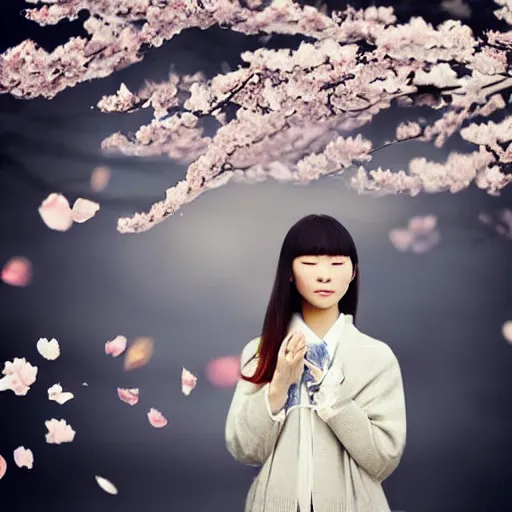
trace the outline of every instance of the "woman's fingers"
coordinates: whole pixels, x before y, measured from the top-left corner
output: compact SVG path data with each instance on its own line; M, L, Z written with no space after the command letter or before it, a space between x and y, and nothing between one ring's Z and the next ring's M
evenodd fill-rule
M294 333L294 337L290 340L289 345L289 349L294 351L298 349L304 342L304 335L300 332L296 332L298 333Z
M294 362L295 362L300 359L303 359L307 351L307 346L302 346L304 347L300 347L294 352L293 356Z
M293 332L287 344L287 350L291 352L295 352L298 339L297 341L297 333Z
M307 348L307 347L303 333L294 331L289 333L284 339L281 345L281 354L285 357L291 358L294 363L297 357L303 357Z

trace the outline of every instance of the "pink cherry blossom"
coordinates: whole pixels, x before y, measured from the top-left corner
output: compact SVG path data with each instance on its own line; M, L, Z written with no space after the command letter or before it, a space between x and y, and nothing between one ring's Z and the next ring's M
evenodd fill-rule
M437 222L437 218L433 215L427 215L425 216L416 216L411 218L408 223L408 228L413 234L420 235L427 234L433 230L436 226Z
M32 277L32 267L31 263L27 258L21 257L14 257L7 261L7 262L4 266L1 273L1 279L3 282L12 286L24 287L30 284Z
M79 223L83 223L89 220L94 217L97 212L100 208L100 206L98 203L82 198L78 198L73 205L72 212L72 218L74 222Z
M396 140L401 141L399 140L404 140L414 138L421 134L422 130L419 124L415 122L406 122L399 124L396 130Z
M70 229L73 223L72 211L68 200L61 194L55 193L51 193L41 204L38 211L44 223L51 229L64 232Z
M109 341L105 343L105 353L108 355L112 355L112 357L117 357L122 354L125 350L127 345L127 338L123 336L119 335L114 338L114 339Z
M91 174L90 181L90 185L91 189L95 192L100 192L104 190L108 185L110 181L111 175L111 171L109 167L104 166L101 166L94 168Z
M495 0L495 2L503 7L493 13L499 18L503 20L509 24L512 24L512 4L511 0Z
M14 460L16 464L19 468L23 467L27 467L28 469L32 469L34 460L33 454L31 450L21 446L14 450L13 454Z
M329 13L321 5L311 6L288 0L238 2L229 0L211 2L171 0L165 2L86 0L62 2L48 1L24 12L26 17L41 26L54 25L63 20L79 20L83 11L89 12L82 25L88 37L75 37L49 52L28 39L0 54L0 91L20 98L53 97L65 89L95 79L101 79L144 59L143 47L159 47L185 30L217 27L256 37L264 44L275 34L300 36L303 40L295 49L262 47L240 54L242 64L233 70L225 65L216 77L170 73L161 83L148 82L137 92L120 83L116 93L101 98L96 106L101 112L131 112L150 108L154 117L131 137L116 131L102 142L102 150L138 157L165 155L187 165L186 177L162 193L162 200L152 205L149 210L118 219L117 230L122 233L143 232L172 216L204 193L230 183L259 183L269 178L302 186L326 177L342 177L357 193L378 196L389 194L457 193L473 185L494 196L512 183L512 117L505 115L503 121L477 124L473 121L505 110L507 105L501 93L512 88L511 31L490 31L477 37L462 21L450 19L436 26L419 17L399 23L392 7L347 8ZM406 169L371 168L370 163L376 150L416 139L440 149L456 133L479 149L463 153L452 152L445 158L413 158ZM410 120L389 128L393 138L378 146L357 132L394 104L400 107L425 107L437 111L433 122ZM69 203L61 196L47 200L59 214L44 213L51 228L63 231L71 227ZM424 252L439 241L439 231L433 230L409 243L405 232L392 234L396 244L415 252ZM494 17L512 24L511 0L495 0ZM468 6L459 0L445 0L442 9L467 15ZM211 120L218 122L218 129L205 131ZM79 219L91 218L96 203ZM92 185L92 189L99 190L105 185Z
M168 422L168 421L161 412L156 409L152 408L151 408L147 415L150 423L154 428L162 428L166 426Z
M495 232L504 237L512 241L512 210L507 208L492 213L486 212L480 213L479 218L481 222L494 228Z
M182 367L181 383L182 381L182 391L184 395L188 396L191 392L196 386L197 382L197 377L189 371Z
M389 232L389 238L392 243L398 250L403 252L408 251L411 247L414 240L414 235L406 229L396 228Z
M427 252L436 246L440 242L441 236L436 228L437 222L437 218L431 214L424 216L418 216L412 217L409 221L407 229L398 228L394 229L389 232L389 239L397 249L403 252L408 251L419 254Z
M53 337L50 341L46 338L40 338L37 342L36 347L38 351L41 356L48 360L53 360L57 359L60 355L60 346L57 340Z
M239 356L224 356L213 360L208 363L206 369L206 376L208 380L214 387L223 388L230 388L235 386L240 376L240 365Z
M3 478L6 472L7 468L7 463L5 459L1 454L0 456L0 480Z
M65 404L65 403L74 398L73 393L69 392L64 392L62 387L59 382L49 388L47 392L48 392L48 398L50 401L54 401L61 405Z
M68 231L72 226L74 222L79 223L85 222L94 216L100 207L98 203L82 198L77 199L71 208L69 202L66 197L61 194L52 193L43 201L38 211L44 223L51 229L59 231Z
M504 337L508 343L512 344L512 320L509 320L504 323L502 327L502 333Z
M443 0L441 3L441 9L454 17L459 18L470 18L471 14L471 9L469 5L461 0Z
M76 433L72 428L64 419L58 420L54 418L45 422L45 425L48 431L46 435L46 442L50 444L57 444L68 443L73 441Z
M128 388L130 389L122 388L117 388L117 393L119 398L124 402L132 406L137 404L139 401L139 388Z
M31 385L35 382L38 370L39 369L27 362L25 358L15 358L12 362L6 361L2 373L4 376L0 381L0 392L9 389L19 396L25 396L29 390Z

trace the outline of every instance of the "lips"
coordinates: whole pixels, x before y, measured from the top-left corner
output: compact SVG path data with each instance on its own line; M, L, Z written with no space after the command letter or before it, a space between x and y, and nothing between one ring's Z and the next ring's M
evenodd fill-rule
M334 293L334 291L330 290L318 290L314 293L317 294L321 296L328 296Z

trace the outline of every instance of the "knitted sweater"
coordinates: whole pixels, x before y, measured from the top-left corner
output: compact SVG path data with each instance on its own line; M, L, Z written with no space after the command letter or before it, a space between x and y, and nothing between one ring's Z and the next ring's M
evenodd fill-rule
M405 447L406 435L405 399L399 363L389 346L362 333L351 323L346 326L337 346L331 366L320 386L316 408L294 408L278 421L269 414L267 400L268 384L256 385L240 379L236 387L228 413L225 431L227 449L236 460L247 465L262 467L249 489L244 512L297 512L297 479L299 468L299 436L301 415L309 414L314 433L312 499L315 512L391 512L381 484L397 467ZM256 354L260 338L254 338L243 348L240 366L245 376L253 375L257 363Z

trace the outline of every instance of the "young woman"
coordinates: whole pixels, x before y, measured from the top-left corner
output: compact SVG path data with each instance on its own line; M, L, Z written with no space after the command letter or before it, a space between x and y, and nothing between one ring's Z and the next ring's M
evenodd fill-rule
M399 363L388 345L361 332L355 327L359 279L358 255L351 234L335 219L326 215L309 215L292 226L283 242L272 292L264 320L262 335L252 340L244 347L241 357L241 374L228 413L225 432L227 448L235 459L244 464L262 467L250 487L244 512L390 512L381 484L399 464L406 442L406 417L404 393Z

